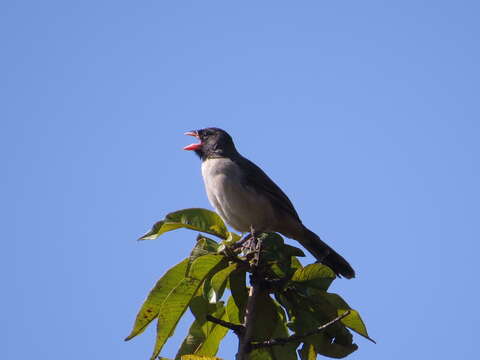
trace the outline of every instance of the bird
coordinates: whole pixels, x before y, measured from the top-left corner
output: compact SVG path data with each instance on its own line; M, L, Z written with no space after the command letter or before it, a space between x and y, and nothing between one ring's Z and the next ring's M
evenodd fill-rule
M197 138L199 142L185 146L184 150L194 151L202 160L201 171L208 199L223 220L234 229L242 233L248 233L252 228L257 232L275 232L297 241L313 255L317 261L331 268L338 277L355 278L355 271L346 260L303 224L291 201L276 183L258 166L240 154L237 150L231 136L224 130L214 127L189 131L184 134Z

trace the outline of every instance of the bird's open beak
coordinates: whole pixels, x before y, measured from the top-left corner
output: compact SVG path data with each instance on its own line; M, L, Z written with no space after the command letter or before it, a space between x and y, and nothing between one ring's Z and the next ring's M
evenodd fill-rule
M184 147L184 148L182 149L191 151L192 150L198 150L202 145L201 141L198 143L194 143ZM185 132L184 135L192 136L200 140L199 136L197 131L188 131L190 132Z

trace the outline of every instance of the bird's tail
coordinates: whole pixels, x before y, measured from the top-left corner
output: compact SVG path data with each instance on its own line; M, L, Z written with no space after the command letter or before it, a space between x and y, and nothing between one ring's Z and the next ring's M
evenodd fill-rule
M333 249L320 239L321 238L305 227L304 229L303 235L301 239L294 238L298 241L321 263L331 268L338 276L342 276L349 279L355 277L355 271L347 261Z

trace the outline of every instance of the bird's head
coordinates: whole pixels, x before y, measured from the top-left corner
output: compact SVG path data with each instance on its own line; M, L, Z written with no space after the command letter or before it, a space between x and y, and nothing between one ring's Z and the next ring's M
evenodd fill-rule
M193 150L198 156L204 160L211 157L228 157L237 153L232 137L224 130L212 127L203 129L186 132L185 135L193 136L199 140L199 142L184 147L184 150Z

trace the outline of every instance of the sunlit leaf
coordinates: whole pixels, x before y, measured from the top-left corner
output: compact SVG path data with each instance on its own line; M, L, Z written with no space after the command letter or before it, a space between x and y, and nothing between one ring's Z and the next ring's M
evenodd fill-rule
M305 342L302 347L299 353L301 360L316 360L317 358L317 353L312 343L308 342Z
M210 281L211 287L214 293L217 300L217 301L221 298L226 287L227 282L230 275L234 270L236 270L238 265L235 263L232 264L214 275L213 276Z
M157 326L157 337L155 347L151 359L153 360L158 356L166 341L173 333L178 322L188 306L194 295L204 280L215 267L223 261L225 261L225 257L218 255L207 255L197 258L192 264L189 273L189 277L185 278L178 286L173 289L163 303L160 309Z
M234 232L229 232L228 235L227 239L223 240L228 244L230 244L239 241L241 238L241 236Z
M201 344L205 339L202 335L202 331L201 326L203 325L195 320L189 328L189 332L182 343L177 353L176 360L180 359L183 355L187 354L191 354L195 352L195 351Z
M200 280L203 280L209 275L210 271L218 270L218 267L223 268L228 264L227 260L223 255L215 254L207 254L209 255L202 256L198 258L193 262L188 274L189 277Z
M164 220L159 221L155 223L151 230L141 237L139 240L152 240L167 232L181 228L186 228L197 231L208 233L223 239L228 239L228 232L225 224L218 214L207 209L195 208L191 208L174 212L167 215Z
M220 298L218 297L218 293L212 288L212 284L211 281L214 276L224 270L228 266L228 262L227 261L223 261L212 271L209 274L205 279L202 292L204 297L208 302L212 303L216 303Z
M292 257L291 262L291 268L294 269L298 269L303 267L301 263L296 257Z
M350 310L350 314L341 320L343 324L352 330L363 336L369 340L375 343L375 341L369 337L366 327L358 312L350 307L338 294L332 293L326 293L325 296L327 300L331 304L337 309L338 315L344 314L346 310Z
M191 354L207 356L215 356L218 350L219 343L227 333L228 329L206 320L207 313L217 318L226 319L225 308L222 303L211 304L206 301L201 294L197 294L190 304L190 308L195 317L195 320L191 326L189 332L177 354L176 359L180 359L184 355Z
M197 242L195 246L192 250L189 257L190 263L189 261L188 272L190 271L191 265L198 257L210 254L217 254L218 244L217 242L201 234L197 235ZM204 282L203 284L203 288L210 287L209 277L213 276L214 272L212 271ZM207 294L208 293L209 289L206 289Z
M302 268L297 269L293 275L291 279L292 282L302 283L308 286L323 290L327 290L332 282L336 277L335 273L328 267L319 263L314 263Z
M359 314L357 310L350 309L350 314L341 320L343 324L352 330L363 336L368 339L374 343L377 343L373 339L368 336L368 333L365 325ZM338 309L338 314L340 315L344 313L346 311L343 309Z
M195 352L195 354L201 355L212 356L216 355L221 341L224 338L228 331L228 329L220 325L215 324L209 322L205 341L199 346ZM220 313L214 314L213 315L218 318L222 320L227 321L227 317L225 309L223 313L220 317Z
M190 329L189 333L177 355L176 359L179 359L182 355L191 354L205 356L215 356L217 352L220 343L228 331L228 329L215 323L210 322L206 320L206 313L210 313L214 317L227 321L226 309L222 303L214 304L210 304L201 296L197 296L191 304L191 310L195 317L195 320ZM208 307L209 311L205 311Z
M208 238L201 234L200 233L197 237L197 242L195 246L192 250L190 254L190 261L192 262L197 258L200 256L206 255L212 253L216 253L218 248L218 243L212 239Z
M157 317L162 304L169 294L185 277L189 260L186 259L181 262L167 271L156 284L149 294L141 308L136 318L133 329L129 336L124 340L127 341L144 331L148 324Z
M127 340L141 333L153 319L158 318L156 344L151 360L157 359L165 343L173 334L180 319L189 306L195 318L176 356L175 360L214 360L220 343L229 329L206 320L207 315L236 324L243 324L249 292L246 267L233 262L230 266L228 260L237 255L231 245L241 239L239 235L228 231L222 219L214 212L204 209L186 209L168 214L163 220L158 222L141 239L155 239L166 232L181 228L185 228L201 232L189 258L168 271L157 283L150 293L138 314L132 331ZM353 310L340 296L326 292L336 276L330 268L318 263L303 267L296 256L304 256L303 250L285 243L283 237L275 233L258 233L257 237L261 242L261 255L257 258L252 248L242 247L241 259L260 267L265 280L265 287L258 296L255 311L255 327L252 336L253 344L274 338L287 338L292 332L299 335L316 332L300 341L290 342L285 345L256 349L249 354L249 360L297 360L296 348L302 345L297 355L303 360L315 360L318 354L335 358L345 357L358 348L353 342L352 330L369 339L365 325L357 311ZM349 315L319 331L314 331L347 310L351 311ZM232 291L226 305L219 300L227 287ZM201 234L210 234L223 240L218 242Z

